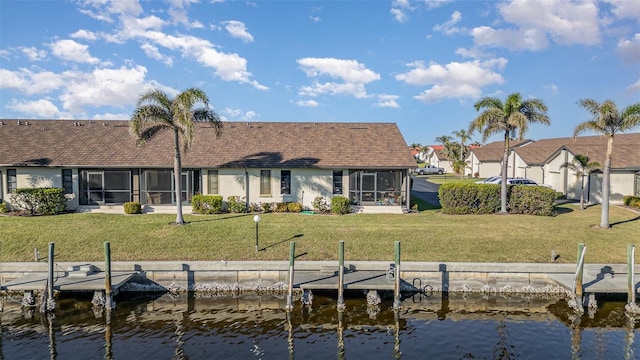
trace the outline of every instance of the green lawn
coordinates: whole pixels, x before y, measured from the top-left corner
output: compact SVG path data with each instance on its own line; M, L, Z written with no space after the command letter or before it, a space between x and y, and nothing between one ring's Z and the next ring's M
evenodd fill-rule
M424 177L428 179L428 181L434 183L438 184L453 183L474 183L480 180L484 180L484 178L470 178L466 177L461 180L460 175L450 173L440 175L425 175Z
M611 207L611 230L597 229L600 219L600 206L593 206L582 212L573 205L562 205L556 217L540 217L521 215L446 215L435 209L406 215L356 214L342 216L281 213L261 214L259 246L263 251L255 252L255 225L252 214L186 215L185 220L191 223L184 226L171 225L176 215L148 214L144 215L82 214L33 217L0 216L0 261L33 261L34 247L46 258L48 242L55 242L56 261L103 261L103 242L110 241L113 261L174 260L287 260L290 241L295 240L298 260L337 260L338 240L345 240L346 260L375 260L394 261L394 240L402 241L402 261L493 262L548 262L552 249L560 255L559 262L575 262L578 243L583 242L588 248L586 258L588 263L625 263L627 243L640 243L640 214L615 206Z

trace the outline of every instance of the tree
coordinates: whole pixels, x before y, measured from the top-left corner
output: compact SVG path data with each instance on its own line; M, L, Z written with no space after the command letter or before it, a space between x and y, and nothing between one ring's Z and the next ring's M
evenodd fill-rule
M460 156L458 164L458 166L462 165L461 178L464 178L464 171L466 166L466 162L464 161L466 148L464 143L468 140L470 140L470 136L471 134L464 129L462 129L458 131L453 131L453 135L454 135L460 139Z
M507 213L507 177L508 159L510 148L509 142L511 136L518 134L518 139L522 140L531 123L538 123L549 125L550 121L546 113L548 109L541 99L531 99L523 100L520 94L516 92L509 95L504 103L500 99L493 97L485 97L476 102L474 106L477 111L484 109L477 118L472 121L469 127L469 132L472 133L477 130L482 134L484 143L489 136L502 133L504 137L501 190L501 213Z
M601 170L601 164L596 161L590 161L589 156L577 154L571 162L567 162L562 164L559 168L567 168L577 174L575 175L581 177L580 200L580 209L584 210L584 180L586 176L597 170Z
M174 134L174 184L177 214L176 215L176 225L184 225L182 210L181 187L181 171L182 173L180 144L182 140L184 153L192 147L196 122L209 122L216 128L216 135L220 136L223 125L218 115L209 108L209 101L207 95L201 90L197 88L190 88L178 94L172 99L164 92L160 90L150 90L140 96L130 122L130 132L140 146L163 130L171 130ZM201 107L193 108L199 104Z
M450 136L446 135L442 135L442 136L437 137L436 136L435 141L444 145L454 139Z
M636 103L628 106L620 112L613 101L609 100L599 103L592 99L583 99L578 101L578 104L587 110L594 117L590 120L578 124L574 131L574 138L586 131L590 131L602 134L607 138L607 147L603 170L602 193L602 199L601 228L609 228L609 208L610 180L611 158L615 134L624 132L633 129L640 124L640 103Z

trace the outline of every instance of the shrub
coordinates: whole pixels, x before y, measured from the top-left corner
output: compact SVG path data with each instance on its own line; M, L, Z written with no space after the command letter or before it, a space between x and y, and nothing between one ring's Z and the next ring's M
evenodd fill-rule
M556 193L553 189L537 186L514 185L511 190L508 199L508 207L510 213L519 214L525 214L543 216L553 216L555 207L554 202L556 198Z
M501 207L500 198L500 186L492 184L458 183L448 183L440 186L439 191L439 198L443 213L450 214L491 214L499 211Z
M273 210L273 208L272 203L268 203L269 202L265 203L261 203L261 205L263 212L268 213L272 212Z
M301 204L297 202L291 202L287 204L288 213L289 212L291 212L298 213L302 211L302 204Z
M141 214L142 212L142 206L140 202L125 202L123 205L125 214Z
M630 206L640 209L640 198L637 198L633 200L629 203L629 207Z
M476 172L473 174L474 178L479 178L479 172Z
M636 196L624 196L623 199L623 204L629 206L633 206L632 203L640 200L640 197Z
M7 206L5 202L0 202L0 213L7 213L8 211L8 210Z
M258 212L262 211L262 207L261 206L259 203L251 202L249 206L249 212Z
M233 196L233 195L228 197L227 203L228 211L232 213L244 213L248 210L244 201L244 197L237 196Z
M342 215L344 214L348 214L350 211L349 203L349 199L345 197L341 196L336 196L331 199L331 212L334 214Z
M325 213L329 212L330 208L329 205L325 199L321 196L316 196L313 201L312 205L314 212L319 213Z
M197 214L217 214L222 213L223 209L223 200L222 196L216 195L194 195L192 199L192 211Z
M66 205L67 199L62 188L18 188L10 196L11 202L16 208L28 211L30 214L37 215L54 215L66 211Z
M289 211L288 210L288 206L286 202L278 202L280 203L276 203L276 205L274 211L280 213Z

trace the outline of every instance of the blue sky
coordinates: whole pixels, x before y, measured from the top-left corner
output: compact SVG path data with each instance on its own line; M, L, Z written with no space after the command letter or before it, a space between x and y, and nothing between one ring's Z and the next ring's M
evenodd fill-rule
M552 126L531 125L526 137L534 139L571 136L576 124L589 119L589 114L575 103L581 98L611 99L621 107L640 101L640 1L579 1L558 0L462 1L435 0L363 1L223 1L200 0L140 1L135 0L29 1L0 1L0 118L41 119L129 119L139 94L153 87L173 95L189 87L201 87L208 95L214 109L227 121L396 122L407 143L435 144L435 138L465 128L478 114L472 105L484 95L505 98L509 93L520 92L524 98L542 98L548 107ZM471 139L482 141L477 133Z

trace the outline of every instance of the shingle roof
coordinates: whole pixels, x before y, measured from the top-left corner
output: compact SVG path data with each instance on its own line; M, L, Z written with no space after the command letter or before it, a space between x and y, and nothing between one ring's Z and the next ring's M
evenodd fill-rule
M558 151L563 148L569 149L574 155L578 154L587 155L593 160L603 164L606 152L607 138L601 135L590 136L558 138L544 139L532 142L522 146L512 148L528 165L540 165L545 163ZM612 168L617 169L640 168L640 133L631 133L627 134L619 134L615 135L612 157ZM502 158L502 149L498 153L494 147L489 148L483 147L481 148L472 150L481 161L500 161Z
M329 123L263 122L225 122L221 137L215 137L215 129L209 124L197 124L194 141L190 150L182 155L182 166L187 167L256 167L303 168L408 168L415 167L415 162L405 141L395 123ZM138 147L129 132L129 121L19 120L1 120L0 131L0 166L76 166L133 167L170 167L173 163L173 137L170 131L163 131L142 147Z

